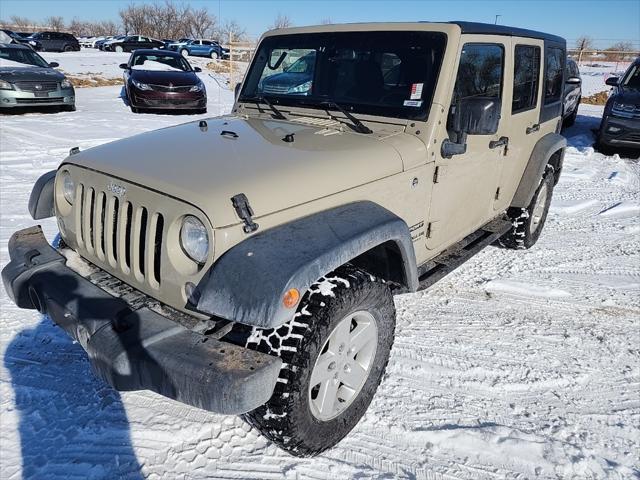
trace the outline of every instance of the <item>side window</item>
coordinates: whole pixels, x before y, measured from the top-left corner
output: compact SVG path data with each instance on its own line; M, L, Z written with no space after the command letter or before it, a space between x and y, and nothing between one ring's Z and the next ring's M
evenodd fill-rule
M463 46L447 122L447 129L450 139L455 142L461 142L467 131L463 125L470 121L466 116L471 113L490 110L492 114L487 113L484 117L494 119L493 124L483 125L483 129L473 130L474 135L496 133L502 101L502 89L504 70L504 49L502 45L496 44L467 43Z
M502 88L504 57L504 51L501 45L494 44L465 44L462 51L454 91L454 102L471 97L480 97L501 99Z
M564 53L562 49L553 47L546 49L545 78L545 97L544 101L545 105L557 102L561 99L563 88Z
M539 47L527 45L516 45L515 49L514 64L514 78L512 108L512 114L535 108L537 103L540 66L540 59L541 51Z

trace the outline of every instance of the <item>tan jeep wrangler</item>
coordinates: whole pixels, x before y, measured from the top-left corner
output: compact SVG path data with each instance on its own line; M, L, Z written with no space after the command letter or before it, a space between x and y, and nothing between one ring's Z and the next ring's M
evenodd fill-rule
M529 248L538 240L560 171L566 142L560 135L565 47L563 38L510 27L456 22L333 25L270 31L263 36L229 115L143 134L80 152L75 148L56 170L37 180L28 206L34 219L56 216L61 239L51 248L38 226L15 233L9 243L11 262L2 270L5 287L18 306L46 313L84 347L97 374L119 391L148 389L196 407L227 414L241 414L271 440L295 455L314 455L334 445L355 426L368 407L385 370L394 337L395 313L393 295L425 289L486 246L495 243L510 248Z

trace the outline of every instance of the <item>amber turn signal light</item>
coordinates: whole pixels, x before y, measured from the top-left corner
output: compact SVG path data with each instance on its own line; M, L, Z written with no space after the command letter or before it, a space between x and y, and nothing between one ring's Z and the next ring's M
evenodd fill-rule
M294 288L291 288L284 294L283 299L283 305L287 308L294 308L297 304L300 298L300 294L298 290Z

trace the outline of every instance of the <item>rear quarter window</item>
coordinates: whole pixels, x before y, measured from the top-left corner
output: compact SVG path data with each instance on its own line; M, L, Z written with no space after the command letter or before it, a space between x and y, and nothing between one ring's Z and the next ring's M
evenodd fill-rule
M547 105L559 101L561 98L563 90L563 80L564 60L565 56L564 51L560 48L551 47L546 49L545 70L545 79L544 83L545 89L545 98L544 103Z

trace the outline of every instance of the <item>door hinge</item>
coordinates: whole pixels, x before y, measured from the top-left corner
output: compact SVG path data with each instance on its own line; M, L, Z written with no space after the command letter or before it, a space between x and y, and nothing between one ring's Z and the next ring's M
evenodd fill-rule
M426 238L431 238L432 236L432 224L430 221L427 225L426 232Z
M440 167L438 166L436 166L434 170L433 179L433 183L438 183L439 177L439 171Z
M495 193L495 200L498 200L500 196L500 187L498 187Z
M231 198L232 204L239 218L243 220L244 224L243 231L246 233L252 233L258 229L259 225L253 221L252 217L254 213L245 194L241 193Z

